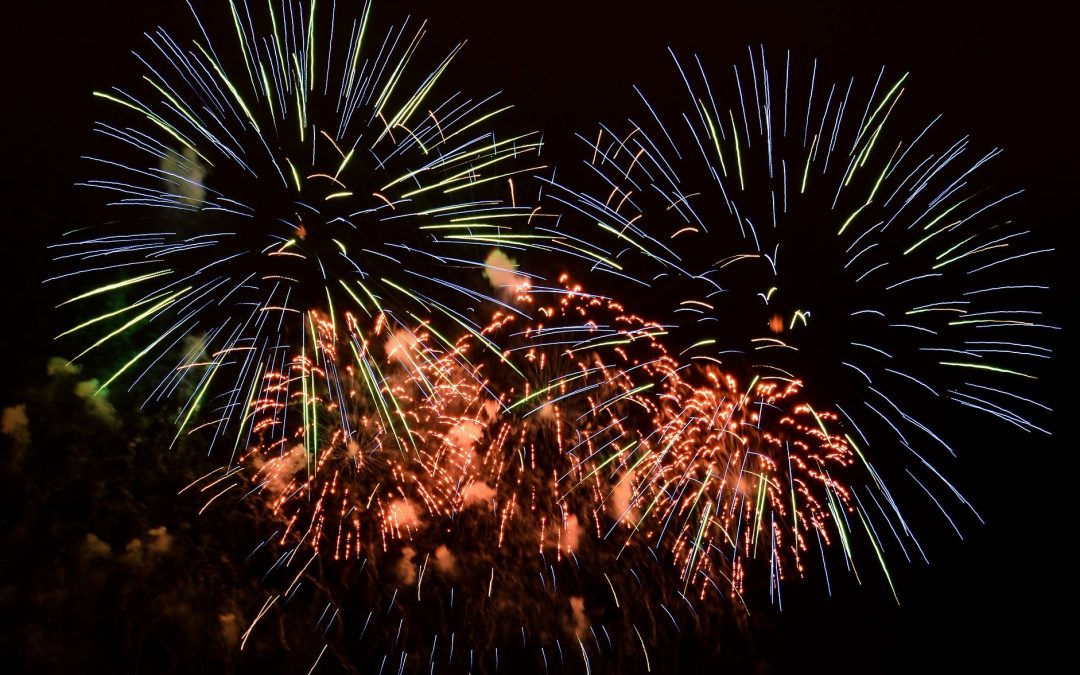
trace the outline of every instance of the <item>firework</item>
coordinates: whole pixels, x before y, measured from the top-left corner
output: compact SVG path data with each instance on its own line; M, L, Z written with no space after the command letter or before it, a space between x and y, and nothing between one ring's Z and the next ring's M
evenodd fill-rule
M788 556L801 575L800 554L815 537L820 549L835 537L846 542L851 495L830 471L845 479L856 458L834 413L816 410L799 396L802 382L755 377L746 389L714 365L680 364L664 347L665 327L630 313L622 304L564 281L563 288L530 289L517 300L533 306L534 324L514 329L521 322L512 314L499 315L484 331L522 357L526 376L502 387L505 412L479 465L496 469L486 482L520 492L525 485L532 501L521 511L535 520L528 529L542 533L554 512L565 529L568 519L606 544L623 550L638 543L665 552L686 587L698 586L700 598L715 590L741 601L747 559L766 558L776 591ZM569 503L577 503L578 512L567 514ZM758 551L759 537L770 543ZM551 544L540 534L539 547Z
M380 33L370 25L370 4L355 15L338 11L335 3L269 6L254 13L246 3L227 3L221 17L196 18L197 34L188 42L159 29L147 35L150 47L138 57L144 69L142 80L95 94L109 104L113 121L97 123L104 154L88 158L99 176L83 184L109 194L112 206L127 207L125 220L71 233L53 249L87 289L62 304L108 303L107 309L63 334L96 335L78 358L108 342L125 342L132 354L104 380L103 388L125 375L136 382L149 372L171 367L149 396L155 401L178 392L185 402L177 420L182 431L199 421L221 435L240 414L266 372L282 372L302 338L306 313L316 309L335 323L348 312L405 327L432 320L446 330L474 330L467 311L486 296L462 282L483 266L473 238L515 239L515 223L524 224L531 210L514 203L513 178L533 168L519 157L539 150L538 133L496 136L488 125L507 110L492 97L470 98L443 83L460 44L427 72L417 66L426 29L405 24Z
M261 500L278 526L271 539L278 552L275 567L296 559L299 570L270 601L293 594L312 563L323 570L318 577L345 624L369 637L361 646L364 659L388 657L393 650L457 667L475 659L551 661L610 655L633 635L658 631L653 611L629 612L642 579L606 540L602 532L619 518L608 513L607 456L628 440L628 406L634 405L635 364L626 345L640 340L659 356L654 326L624 313L616 303L572 287L538 288L518 285L478 335L466 333L450 351L431 346L422 326L405 332L378 318L369 330L351 318L343 335L327 319L311 315L311 349L291 360L287 371L267 374L259 395L251 400L251 447L225 475L208 477L201 489L211 502L225 491L249 485L245 499ZM399 630L390 635L382 621L367 634L371 612L397 616ZM642 570L659 565L651 556L633 564ZM601 579L611 594L593 598ZM502 353L486 348L490 342L506 345Z
M346 634L362 638L356 659L396 658L460 668L476 659L542 665L565 660L648 663L649 650L689 625L708 632L737 620L746 590L766 587L779 602L781 579L805 574L807 558L825 563L829 544L838 540L850 563L854 499L842 480L855 460L834 415L801 402L799 382L756 381L745 389L713 366L681 366L662 345L664 329L565 279L557 287L518 285L479 334L466 333L450 351L431 345L422 325L405 332L378 318L369 329L350 316L341 335L325 317L309 316L312 348L292 359L285 372L267 374L259 395L250 402L250 447L232 470L209 477L201 488L209 503L236 487L266 506L274 524L272 567L290 571L270 602L292 597L306 577L320 582ZM371 628L372 614L395 618ZM501 354L487 348L481 339L504 345Z
M970 505L929 459L939 449L955 454L938 425L944 400L991 415L1026 432L1041 432L1035 363L1050 357L1037 299L1046 286L1020 280L1026 265L1045 253L1009 215L1019 192L972 186L1000 150L974 155L968 138L947 139L938 120L895 133L906 76L828 83L815 62L804 67L753 52L727 88L697 60L676 60L671 85L686 93L684 110L668 110L645 99L640 119L588 136L589 168L602 185L593 192L547 180L548 195L572 213L554 225L515 192L514 179L534 173L539 134L496 136L487 126L508 108L448 90L443 82L460 45L428 71L415 68L425 27L370 28L370 5L349 17L321 4L268 6L263 12L229 1L222 25L196 18L191 44L160 30L150 34L142 83L98 93L117 119L95 127L108 151L90 159L99 176L85 183L134 215L120 222L71 233L54 247L67 279L89 282L63 304L108 306L62 335L86 336L80 358L106 344L128 344L131 355L103 382L157 378L147 400L181 399L177 430L232 449L225 466L193 484L206 504L255 504L266 526L268 601L250 622L241 647L266 614L307 591L327 605L316 629L340 634L334 650L349 661L412 670L494 670L507 663L552 668L652 669L650 651L684 630L708 636L764 593L781 605L784 580L820 574L829 586L837 562L857 576L868 556L895 595L887 554L923 552L894 494L895 477L914 482L955 527L953 507ZM559 271L582 262L616 280L617 292L523 272L505 252L559 254L541 262Z
M423 523L451 517L460 500L461 483L469 469L453 441L479 425L492 406L472 371L430 345L422 325L413 330L391 329L381 315L369 331L362 332L356 318L346 316L347 335L338 336L330 320L313 315L313 347L290 361L285 372L266 373L259 396L250 402L250 437L256 441L239 460L275 515L287 524L279 539L339 559L363 559L411 537L413 529Z
M656 106L637 88L641 106L625 124L606 126L584 140L598 187L592 192L551 182L553 199L585 217L609 243L596 269L614 274L621 283L638 285L650 306L668 308L655 318L672 327L668 345L683 358L747 377L754 373L791 382L805 376L834 405L845 426L843 444L863 454L871 481L858 502L860 517L894 533L905 556L919 546L882 476L897 476L935 504L954 527L953 506L968 510L968 502L931 463L956 451L938 430L948 404L985 413L1025 432L1044 433L1037 375L1051 351L1043 345L1050 330L1039 308L1047 289L1029 265L1051 252L1033 243L1032 233L1011 216L1021 191L998 188L987 181L988 166L1002 151L977 152L968 136L949 137L939 116L927 124L907 126L901 111L908 76L880 73L866 81L830 81L816 62L801 64L751 49L749 61L721 78L707 71L701 59L676 59L668 85L684 105Z

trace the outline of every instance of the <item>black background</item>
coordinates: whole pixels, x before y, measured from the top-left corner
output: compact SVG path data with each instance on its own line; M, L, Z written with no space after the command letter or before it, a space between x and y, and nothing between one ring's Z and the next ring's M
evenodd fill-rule
M546 131L545 160L571 166L581 154L574 132L592 133L598 120L621 120L638 103L630 85L641 84L657 97L672 74L665 47L700 53L717 65L745 60L747 44L823 59L833 73L911 70L914 101L929 117L941 111L951 129L970 132L978 145L1006 148L1004 179L1026 189L1030 225L1060 247L1053 270L1057 321L1070 329L1076 302L1064 273L1075 259L1076 195L1077 128L1075 36L1057 3L1022 2L852 3L799 3L790 9L774 3L628 3L613 1L482 2L385 2L379 10L387 16L413 15L430 20L429 56L464 38L469 42L454 68L459 81L479 91L501 89L515 105L518 125ZM965 541L931 534L927 546L932 566L894 564L901 605L877 582L859 590L845 584L831 600L819 586L792 591L782 613L763 606L755 611L774 613L776 670L787 672L1035 672L1068 646L1061 617L1070 615L1075 557L1068 555L1076 520L1064 504L1077 489L1065 394L1049 393L1057 411L1050 441L996 433L1000 428L957 427L962 454L953 474L989 523L965 530ZM140 33L159 24L187 29L191 19L182 1L34 4L4 9L5 55L2 62L5 209L0 212L4 378L1 404L16 400L21 384L41 375L58 320L40 280L47 275L46 245L85 216L85 198L71 187L87 168L78 159L103 108L89 93L135 77L141 68L129 51L144 44ZM1057 367L1046 388L1062 392L1074 368L1068 329L1057 345ZM13 551L11 576L49 551ZM210 2L199 2L201 15L226 14Z

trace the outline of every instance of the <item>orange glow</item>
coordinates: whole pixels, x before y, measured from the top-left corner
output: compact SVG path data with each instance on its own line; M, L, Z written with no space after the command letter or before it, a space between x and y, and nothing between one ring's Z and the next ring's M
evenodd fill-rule
M784 318L779 314L774 314L769 321L769 327L772 332L777 335L783 332L785 328Z

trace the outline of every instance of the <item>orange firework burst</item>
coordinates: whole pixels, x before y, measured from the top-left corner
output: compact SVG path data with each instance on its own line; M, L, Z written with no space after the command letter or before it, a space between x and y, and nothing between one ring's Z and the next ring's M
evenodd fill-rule
M503 510L503 523L515 513L529 521L541 551L552 543L548 528L557 522L556 538L572 531L575 543L581 532L622 550L638 542L668 553L685 586L697 587L702 598L711 586L739 597L745 588L747 561L758 557L767 561L771 589L777 591L787 569L805 572L802 556L815 544L822 549L838 537L849 557L847 513L851 511L852 496L842 479L857 457L834 412L816 410L800 396L800 380L754 378L747 388L712 364L683 366L662 344L665 327L632 314L616 301L588 293L564 277L560 289L525 289L516 296L516 304L529 307L536 319L530 323L510 312L499 313L484 332L521 363L526 376L501 388L504 413L496 420L479 462Z
M456 439L478 425L485 412L480 384L454 354L434 348L424 325L412 330L392 330L380 315L367 332L354 317L346 316L344 336L330 320L312 312L308 315L311 343L280 370L265 373L260 394L251 402L252 436L257 440L240 459L257 491L267 499L271 512L287 523L279 540L309 546L315 553L330 551L335 559L364 558L377 551L386 552L393 542L410 540L416 531L434 520L449 518L458 504L462 478L469 473L468 459L455 452Z
M735 378L712 366L683 369L664 378L654 399L654 424L633 453L621 462L627 467L613 494L621 510L620 522L631 529L632 538L641 538L669 552L686 587L697 587L701 598L712 588L740 597L745 587L747 562L760 557L768 561L770 588L777 591L787 568L804 573L802 557L813 540L823 548L838 534L847 552L845 513L852 500L848 489L831 472L842 472L855 462L854 452L845 438L828 429L839 422L835 414L816 410L800 399L801 382L756 379L744 389Z
M547 651L593 639L594 655L605 653L597 630L625 646L639 644L642 629L653 635L681 616L727 615L726 596L740 604L753 578L768 578L770 592L779 594L781 579L804 574L806 553L840 539L847 556L853 496L843 481L857 454L832 413L816 410L801 399L801 382L755 379L745 387L713 363L682 365L662 344L665 327L632 314L611 298L593 295L564 276L557 287L519 286L484 327L451 343L422 324L410 330L395 329L379 315L368 326L349 315L339 321L309 312L303 347L279 369L266 373L249 409L250 442L232 476L242 476L280 526L275 539L290 559L305 549L307 563L282 594L287 597L315 560L340 560L332 595L341 607L396 608L410 623L481 648L516 641L547 658Z

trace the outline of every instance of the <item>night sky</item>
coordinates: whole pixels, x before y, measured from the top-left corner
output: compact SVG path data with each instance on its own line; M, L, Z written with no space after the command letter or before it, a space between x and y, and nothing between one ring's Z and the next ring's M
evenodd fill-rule
M1076 260L1075 246L1064 244L1076 222L1075 39L1055 2L865 3L826 9L836 3L800 3L796 10L772 8L701 9L705 3L518 2L402 2L414 16L429 19L428 54L468 39L453 69L456 80L478 91L501 90L517 126L545 131L544 159L572 177L582 151L573 133L593 134L599 120L620 120L640 106L631 86L638 83L659 99L672 72L665 47L700 53L715 65L745 61L747 44L823 60L833 73L875 73L882 63L892 72L911 71L909 106L928 118L940 112L952 131L969 132L981 147L1000 145L1007 153L994 169L994 180L1025 188L1023 216L1041 240L1060 248L1047 275L1055 290L1049 323L1064 326L1055 344L1054 368L1046 368L1045 401L1055 407L1051 438L1028 436L990 420L963 418L949 407L937 423L956 438L961 457L947 468L988 524L965 526L963 542L943 523L922 535L932 565L893 563L900 607L881 583L841 585L829 599L815 579L792 584L782 613L764 603L754 611L769 624L762 640L772 672L930 672L1037 671L1068 644L1046 612L1071 613L1074 562L1065 553L1074 519L1063 506L1077 488L1066 407L1073 399L1059 394L1073 377L1074 300L1065 272ZM106 108L89 93L138 78L142 71L129 50L145 45L140 34L159 24L187 29L191 20L183 1L106 3L25 3L5 13L5 232L0 265L6 322L0 337L6 366L0 408L48 397L44 364L57 353L50 343L71 318L52 309L59 300L41 281L52 269L46 247L67 230L99 217L98 196L72 187L91 169L78 158L92 142L90 128ZM32 497L71 483L80 465L58 460L54 471L42 456L62 456L65 449L31 446L39 458L14 471L9 438L0 439L5 474L0 485L10 508L0 519L0 658L17 672L157 672L117 655L109 640L63 655L62 630L39 631L41 594L19 590L24 578L37 590L44 583L36 573L78 548L82 533L111 520L110 514L82 508L110 509L108 498L57 506L65 525L28 536L18 525L25 518L47 524L49 503ZM163 508L185 481L162 476L153 508ZM56 642L57 655L45 660L27 644L43 635ZM86 470L108 492L110 464ZM72 598L72 616L91 617L93 609ZM256 572L240 566L216 575L239 578ZM229 667L244 673L250 665L237 655ZM382 16L403 16L407 10L381 8ZM203 16L224 12L204 1ZM195 508L178 500L174 509Z

